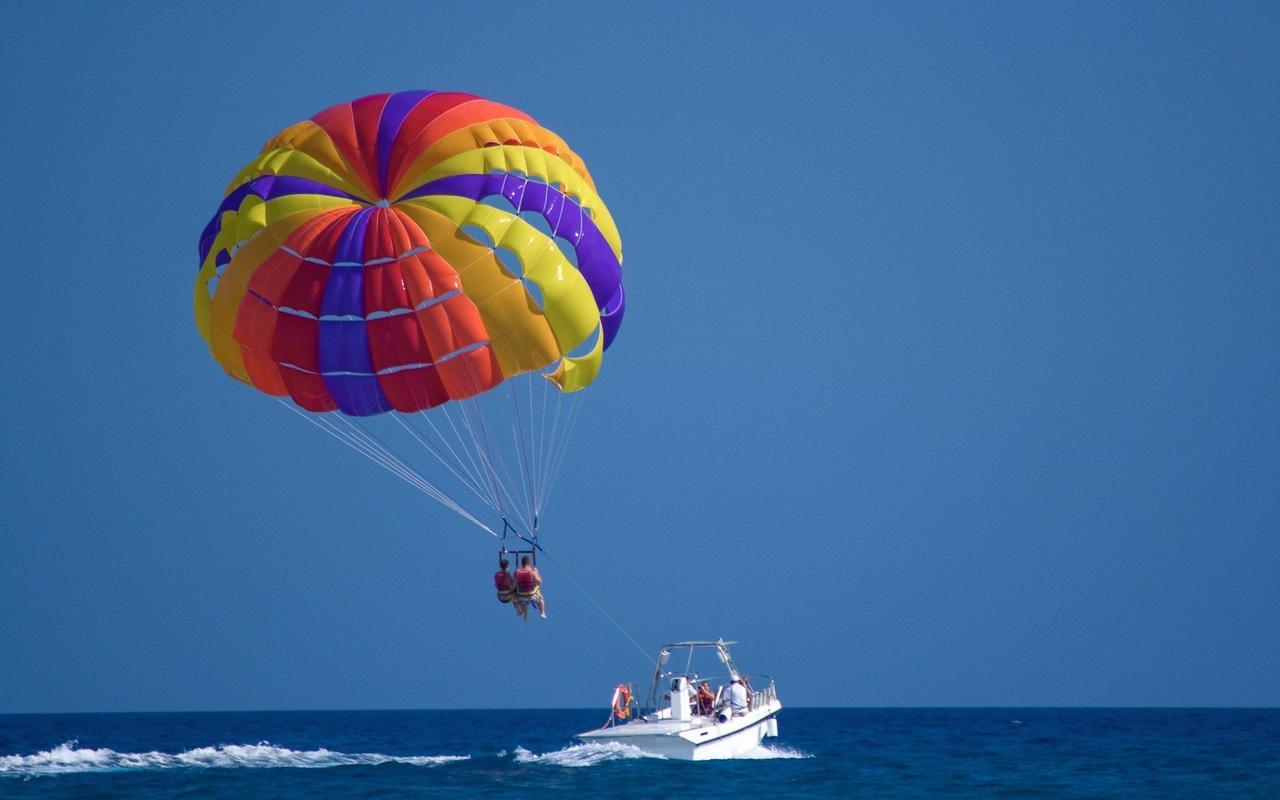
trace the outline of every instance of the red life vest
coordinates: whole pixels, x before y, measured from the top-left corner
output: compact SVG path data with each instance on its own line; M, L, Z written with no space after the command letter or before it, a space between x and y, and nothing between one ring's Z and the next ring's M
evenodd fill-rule
M500 599L506 600L509 599L513 590L513 582L510 573L504 570L500 570L494 574L494 585Z
M520 567L515 574L516 591L520 596L532 596L537 590L537 583L534 576L534 570L530 567Z

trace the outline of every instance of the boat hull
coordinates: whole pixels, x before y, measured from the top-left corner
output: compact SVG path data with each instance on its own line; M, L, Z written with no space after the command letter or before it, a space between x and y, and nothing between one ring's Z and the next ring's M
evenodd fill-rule
M638 720L622 725L578 734L578 738L585 742L612 742L633 746L647 753L680 760L708 760L732 758L758 747L764 738L777 735L776 715L781 709L781 704L775 701L762 708L754 709L743 716L731 718L723 722L701 719L691 724L678 724L665 721L649 722Z

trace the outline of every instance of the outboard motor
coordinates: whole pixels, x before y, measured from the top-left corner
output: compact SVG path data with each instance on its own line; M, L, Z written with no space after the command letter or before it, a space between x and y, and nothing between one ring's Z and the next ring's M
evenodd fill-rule
M670 691L670 720L689 721L692 717L692 699L691 688L686 678L682 676L673 679Z

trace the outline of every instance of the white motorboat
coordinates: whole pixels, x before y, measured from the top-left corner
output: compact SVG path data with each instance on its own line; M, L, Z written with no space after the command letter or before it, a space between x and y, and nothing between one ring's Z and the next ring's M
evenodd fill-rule
M577 734L582 742L611 742L634 746L647 753L685 760L701 760L734 757L757 747L766 736L777 736L777 715L781 708L773 679L766 675L740 673L727 647L735 643L718 640L681 642L664 645L659 652L648 698L648 713L636 716L630 687L621 684L616 688L609 719L602 728ZM728 674L706 679L693 670L695 655L713 650ZM666 669L669 664L680 664L681 656L686 656L683 671Z

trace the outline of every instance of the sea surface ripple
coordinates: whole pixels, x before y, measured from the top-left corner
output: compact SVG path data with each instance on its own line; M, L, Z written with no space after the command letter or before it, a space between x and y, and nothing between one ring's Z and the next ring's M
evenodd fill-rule
M502 794L512 798L877 798L1197 798L1280 798L1280 709L787 709L778 718L781 737L734 760L688 763L653 757L626 745L574 742L571 735L599 724L599 710L391 711L0 715L0 798L134 797L293 798L313 797L464 798Z

